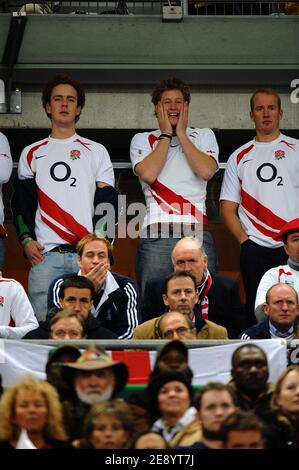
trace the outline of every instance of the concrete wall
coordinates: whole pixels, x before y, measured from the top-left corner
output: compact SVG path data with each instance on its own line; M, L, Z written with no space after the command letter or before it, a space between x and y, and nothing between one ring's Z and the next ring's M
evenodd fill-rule
M150 99L150 89L137 93L133 91L125 92L119 91L111 92L87 92L86 105L77 127L87 128L122 129L138 128L143 129L156 127L156 121ZM209 127L223 129L251 129L252 125L249 116L249 99L252 92L256 88L252 88L247 91L242 90L228 91L224 89L196 91L192 93L190 113L190 125L200 127ZM22 114L0 114L0 128L49 128L50 122L44 112L41 103L41 93L22 92ZM299 104L293 104L290 100L290 94L284 90L281 94L284 113L284 117L281 128L294 129L299 129Z

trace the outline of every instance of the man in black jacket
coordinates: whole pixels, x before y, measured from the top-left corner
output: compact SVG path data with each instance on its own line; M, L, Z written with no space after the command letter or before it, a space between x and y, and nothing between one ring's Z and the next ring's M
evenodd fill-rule
M117 339L117 335L111 331L101 326L100 322L91 314L91 309L93 304L94 288L93 284L90 280L83 276L74 275L76 276L70 276L64 280L60 287L59 296L61 308L71 313L75 313L81 317L84 321L84 331L87 339ZM47 339L51 337L51 317L45 321L40 323L38 328L29 332L23 339Z
M236 338L239 333L247 326L245 322L244 309L241 303L239 293L239 282L227 276L215 274L211 275L207 268L208 259L200 244L196 238L186 237L178 241L172 253L172 260L174 271L185 271L194 275L196 279L199 298L195 308L195 313L205 319L208 319L226 328L230 338ZM145 321L159 316L165 312L167 307L164 304L162 295L164 291L165 279L157 278L147 282L143 299L142 310L142 320Z
M111 273L110 268L113 263L112 246L108 240L94 233L90 233L81 239L77 246L77 252L78 256L77 260L80 270L78 274L85 276L92 281L95 289L95 293L91 310L93 316L99 320L102 326L104 326L115 333L119 339L129 339L132 337L134 328L136 328L140 321L140 303L138 287L132 279L117 273ZM56 311L61 307L58 295L60 285L67 275L58 278L53 281L49 288L48 297L48 311Z

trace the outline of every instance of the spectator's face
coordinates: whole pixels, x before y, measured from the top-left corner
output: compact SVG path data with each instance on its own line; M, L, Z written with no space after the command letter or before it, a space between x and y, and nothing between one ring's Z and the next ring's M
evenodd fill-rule
M170 416L174 416L178 418L182 417L191 404L188 390L185 384L181 382L177 381L170 381L161 387L157 397L158 403L158 407L161 413L165 417Z
M264 135L271 135L276 133L279 131L280 121L283 115L282 110L279 109L277 99L274 95L263 93L258 93L254 100L253 106L253 110L250 112L250 116L255 125L256 130L257 134Z
M92 404L101 402L105 400L109 400L113 393L116 383L114 374L111 369L108 368L104 369L100 369L91 371L85 370L76 371L74 381L74 385L77 395L82 402L88 404Z
M229 431L227 441L224 446L225 449L264 449L265 447L264 440L261 431L257 430L237 430L233 431Z
M164 109L167 114L169 120L172 127L175 128L178 122L179 116L183 106L184 100L184 96L180 90L167 90L162 93L160 102ZM158 106L156 106L155 111L157 114L158 110Z
M186 369L188 365L187 359L184 355L183 353L176 349L169 349L162 357L158 359L157 363L160 373L165 372L170 370L181 371Z
M92 307L93 303L90 289L73 287L67 287L64 292L64 298L59 300L62 308L62 309L67 311L71 313L75 313L81 316L85 320L86 320Z
M290 259L296 262L299 262L299 231L297 231L297 232L289 234L287 238L287 242L284 248Z
M63 318L57 321L51 328L51 334L50 339L56 339L60 340L65 339L74 339L74 340L83 338L83 328L80 322L75 317Z
M196 332L195 328L190 329L189 325L185 316L185 315L179 312L172 312L164 315L161 319L159 329L160 329L161 337L164 339L170 340L174 339L181 340L192 339L196 339Z
M232 366L232 376L238 388L245 393L258 393L266 390L269 373L267 362L267 360L263 352L254 348L245 347L238 351L235 357L234 363Z
M51 95L50 103L46 103L46 109L47 113L51 115L52 124L67 128L75 124L75 119L80 113L81 108L78 106L77 95L77 91L71 85L67 84L60 84L53 88Z
M83 252L81 257L78 257L78 264L81 270L82 275L87 275L91 270L97 266L101 268L102 265L110 265L108 254L108 250L106 245L103 241L99 240L95 240L87 243L84 247Z
M292 288L286 284L281 284L272 288L269 294L268 302L264 306L264 312L268 315L271 322L278 330L283 331L287 331L291 327L298 312L299 307L297 304L296 294Z
M235 411L235 406L233 402L232 398L228 391L224 390L207 390L203 395L201 399L201 404L199 412L199 418L202 424L203 431L213 434L214 433L218 433L223 422L229 415Z
M187 241L182 241L178 242L173 251L172 256L174 271L185 271L193 275L196 279L197 285L200 285L202 281L204 270L206 269L208 260L207 256L203 256L196 244L189 240Z
M281 388L279 395L276 400L278 405L284 410L292 414L299 414L299 371L291 370L286 376L282 383Z
M148 432L148 433L141 436L137 440L134 448L137 449L165 449L167 448L167 444L163 437L159 434L155 433Z
M24 390L20 390L17 394L16 398L15 407L15 424L20 430L24 429L29 432L42 432L46 425L48 420L48 409L46 401L44 397L41 393L37 392L33 392Z
M168 282L166 294L163 294L163 300L165 305L169 307L169 310L181 312L182 314L192 316L194 307L198 300L198 295L195 289L194 281L189 277L182 277L180 278L172 279Z
M69 390L69 386L66 383L62 376L61 371L61 366L54 363L66 363L75 362L79 356L75 356L67 351L61 353L55 357L55 361L48 366L47 375L47 381L51 384L58 390Z
M129 438L128 432L124 429L124 425L119 419L114 416L109 414L110 415L105 415L99 416L95 418L93 431L91 433L90 440L93 445L95 449L123 449Z

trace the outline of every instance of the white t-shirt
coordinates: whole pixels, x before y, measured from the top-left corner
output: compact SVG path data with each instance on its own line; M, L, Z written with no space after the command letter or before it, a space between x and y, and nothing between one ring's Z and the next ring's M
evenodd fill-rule
M2 185L8 181L11 175L13 166L9 143L5 135L0 132L0 234L6 233L3 226L4 218L4 209L2 193Z
M266 299L266 294L269 288L274 285L279 283L283 283L290 284L297 292L299 297L299 271L295 270L288 265L282 265L270 269L264 274L259 284L257 291L255 303L255 309L260 305L265 303Z
M178 137L173 137L171 143L165 164L155 182L149 185L139 178L144 194L146 202L146 214L143 223L143 228L153 223L162 222L207 223L205 202L207 182L195 174L190 165L183 151L180 143ZM131 143L130 152L130 157L132 162L133 168L139 163L148 155L153 152L159 141L161 130L156 130L151 132L139 133L134 136ZM219 150L215 135L211 129L187 128L187 134L192 143L201 151L213 157L217 163Z
M74 244L93 229L92 224L92 219L94 212L94 197L96 189L96 182L104 182L114 187L114 174L112 164L108 153L104 146L76 134L69 139L55 139L50 137L26 147L21 154L18 170L19 179L35 178L38 189L38 207L35 222L35 230L37 239L45 248L45 253L58 245L67 243Z
M227 164L222 185L220 200L228 200L239 204L238 212L241 224L243 228L251 240L260 245L267 247L276 248L282 246L282 242L278 242L272 239L286 222L298 217L299 207L299 141L281 134L275 141L265 143L253 140L245 144L234 152L230 157Z
M38 328L38 323L34 313L33 309L24 289L20 283L14 279L0 278L0 338L13 339L18 339L22 337L32 330Z

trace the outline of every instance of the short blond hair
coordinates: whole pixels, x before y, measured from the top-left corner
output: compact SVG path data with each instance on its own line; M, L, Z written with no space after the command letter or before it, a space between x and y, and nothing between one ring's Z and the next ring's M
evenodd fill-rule
M61 404L59 400L59 396L54 387L47 382L36 380L32 375L27 375L23 380L6 389L1 398L0 403L0 440L5 440L10 441L18 438L19 430L15 423L15 411L16 399L19 392L23 391L41 394L45 400L48 410L48 421L44 430L44 437L49 439L66 440L67 436L64 429Z

